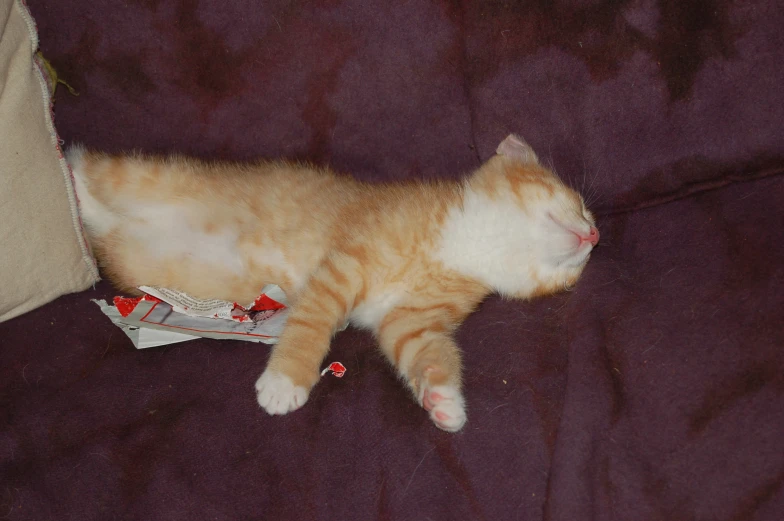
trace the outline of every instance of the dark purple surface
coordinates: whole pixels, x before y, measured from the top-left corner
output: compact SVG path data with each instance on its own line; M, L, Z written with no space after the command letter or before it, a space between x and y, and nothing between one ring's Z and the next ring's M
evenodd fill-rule
M337 336L331 356L349 368L344 379L324 377L303 409L285 417L269 418L256 404L252 386L267 360L268 346L236 342L196 341L138 352L88 299L114 295L107 283L0 325L0 513L11 520L198 519L364 519L677 520L778 521L784 511L784 176L784 70L783 13L776 2L554 2L406 2L359 1L299 2L137 1L32 2L44 53L81 95L75 98L58 90L57 125L63 138L110 150L135 148L239 159L266 156L305 158L375 180L461 175L489 156L506 133L519 132L573 185L592 187L603 240L575 291L526 304L490 299L458 332L465 354L469 424L454 436L437 430L403 389L364 333L351 329Z

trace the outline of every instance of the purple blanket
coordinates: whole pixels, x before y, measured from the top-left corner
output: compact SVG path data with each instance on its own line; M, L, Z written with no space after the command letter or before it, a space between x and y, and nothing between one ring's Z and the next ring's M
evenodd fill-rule
M233 159L280 157L312 160L369 180L460 177L491 155L502 137L517 132L568 182L589 194L603 239L574 291L522 304L490 298L461 328L457 338L465 353L468 425L457 435L438 431L397 380L368 335L352 328L336 336L330 357L349 368L344 379L324 377L303 409L284 417L269 417L257 405L253 386L270 352L264 344L202 340L139 351L89 300L116 294L107 282L0 325L0 519L19 520L285 520L668 520L776 521L784 519L784 180L784 11L775 0L541 1L276 1L160 0L31 2L45 55L80 95L57 89L56 124L63 139L110 151L137 149Z

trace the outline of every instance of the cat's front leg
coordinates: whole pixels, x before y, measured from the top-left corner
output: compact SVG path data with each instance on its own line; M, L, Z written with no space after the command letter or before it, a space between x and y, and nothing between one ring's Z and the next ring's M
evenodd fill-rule
M270 414L285 414L303 406L308 399L310 391L320 377L320 367L329 349L331 339L337 327L343 324L351 310L358 287L361 283L356 266L349 260L337 257L326 260L313 275L299 295L279 341L273 348L267 367L256 383L258 404Z
M463 427L467 419L465 403L462 393L461 377L462 369L461 358L459 349L451 337L450 319L446 314L429 312L426 308L394 309L382 322L377 330L382 350L396 367L400 375L405 379L419 404L425 409L436 426L448 432L456 432Z

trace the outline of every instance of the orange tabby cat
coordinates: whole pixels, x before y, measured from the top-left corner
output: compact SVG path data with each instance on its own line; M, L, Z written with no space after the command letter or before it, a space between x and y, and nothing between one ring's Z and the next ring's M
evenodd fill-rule
M258 402L269 414L284 414L303 406L318 378L334 332L347 321L373 331L383 351L438 427L457 432L466 422L465 404L461 391L461 357L451 333L490 292L523 299L558 291L576 282L600 236L580 196L540 164L533 150L515 135L502 141L495 155L463 182L367 184L319 168L283 162L264 162L251 165L208 163L177 157L157 159L140 156L115 157L72 148L68 155L75 174L77 194L92 246L106 274L125 292L144 284L182 290L196 297L251 302L265 284L276 283L288 294L293 308L285 329L256 385Z

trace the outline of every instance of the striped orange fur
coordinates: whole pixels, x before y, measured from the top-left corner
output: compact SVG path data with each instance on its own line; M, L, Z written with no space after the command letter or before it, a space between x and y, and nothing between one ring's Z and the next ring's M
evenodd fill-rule
M498 147L498 153L462 182L412 182L382 185L366 184L324 169L282 161L250 164L209 163L181 157L111 156L72 147L68 155L75 174L77 193L91 244L106 275L123 291L134 291L141 285L164 286L199 297L251 302L265 284L276 283L287 293L293 306L289 321L256 387L260 405L271 414L283 414L301 407L316 382L334 331L348 321L374 332L382 350L438 427L452 432L460 429L467 420L462 392L460 351L451 336L454 330L490 292L520 299L551 293L575 283L599 237L581 197L540 164L528 144L511 135Z

